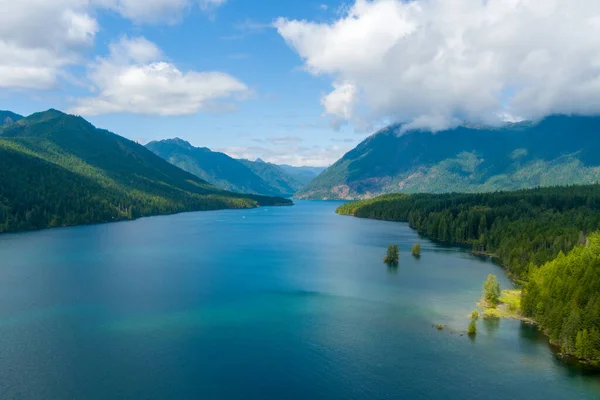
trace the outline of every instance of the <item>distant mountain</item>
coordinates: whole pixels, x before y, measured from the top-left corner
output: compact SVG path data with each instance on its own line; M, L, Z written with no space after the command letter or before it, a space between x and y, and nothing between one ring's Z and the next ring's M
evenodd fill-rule
M302 186L306 185L315 178L322 172L327 168L325 167L318 167L302 166L298 167L282 164L284 165L278 165L281 169L293 178L302 184Z
M55 226L103 222L179 212L229 208L249 208L261 205L291 204L287 199L237 194L218 189L205 181L168 163L142 146L108 131L98 129L82 118L65 114L55 110L34 114L15 123L0 128L0 232L34 229Z
M214 152L207 148L196 148L186 141L177 138L151 142L147 144L147 148L159 156L173 164L219 187L230 191L290 197L297 189L292 189L282 184L272 176L255 172L262 172L263 169L268 169L269 164L262 162L256 163L257 167L242 160L236 160L223 153Z
M0 127L11 124L18 121L24 117L20 115L9 111L0 110Z
M593 183L600 180L600 117L560 116L551 116L537 123L527 122L508 125L502 128L464 127L434 133L417 131L411 131L400 134L401 126L393 125L371 136L345 155L296 194L296 198L327 199L359 199L392 192L429 192L433 193L452 192L479 192L528 188L544 186Z
M293 196L304 184L278 165L266 162L259 158L255 162L243 159L238 160L263 180L269 184L276 192L288 197Z

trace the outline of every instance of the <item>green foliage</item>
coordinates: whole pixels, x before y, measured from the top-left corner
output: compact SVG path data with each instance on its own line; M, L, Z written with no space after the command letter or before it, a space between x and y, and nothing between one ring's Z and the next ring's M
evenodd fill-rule
M411 251L413 256L418 257L421 255L421 245L418 243L414 245L413 246Z
M295 180L301 184L301 187L305 186L326 169L325 167L298 166L293 166L282 164L276 166L280 168L287 174Z
M0 110L0 127L11 124L18 121L24 117L22 116L17 114L9 111L6 111Z
M398 245L394 244L395 245L389 245L387 251L387 253L384 259L384 263L391 264L398 264L399 260L399 250Z
M479 318L479 314L478 310L474 310L471 315L471 319L477 321Z
M144 216L182 212L231 208L249 208L261 205L290 204L286 199L236 194L223 191L161 159L140 145L107 131L97 129L82 118L67 115L54 110L43 113L38 113L0 129L0 232L17 231L57 226L97 223L136 218Z
M600 234L593 234L600 229L600 185L556 187L506 192L475 194L446 194L386 195L370 200L345 204L338 209L338 213L377 219L403 221L434 240L455 244L472 246L474 251L495 255L511 274L525 283L522 297L512 292L504 292L500 299L502 310L486 312L486 316L517 315L521 307L523 315L536 321L546 330L552 341L558 344L564 353L578 356L591 362L600 362L599 350L600 314Z
M463 127L434 133L419 131L402 132L402 125L392 125L369 137L297 193L296 197L314 199L358 199L375 195L394 192L416 193L485 192L574 184L590 184L600 181L600 143L596 135L600 130L600 117L551 116L538 123L518 123L501 128L477 127Z
M600 234L593 234L588 239L586 244L579 245L566 255L561 254L553 260L533 270L525 287L522 300L523 312L540 323L547 332L553 342L559 345L564 353L572 354L581 359L599 363L600 357Z
M241 163L247 167L271 187L272 192L289 197L295 194L304 184L302 183L293 176L277 165L260 161L238 160Z
M490 273L484 283L484 297L487 302L492 305L498 305L500 300L501 292L500 286L496 276Z
M477 332L477 330L476 319L474 319L472 318L468 326L468 331L467 331L469 336L475 336Z
M393 194L381 196L370 200L348 203L338 208L337 213L367 218L408 222L411 227L434 240L448 243L471 246L474 251L496 256L512 275L524 280L531 269L553 259L561 252L568 252L588 234L600 228L600 185L556 187L506 192L471 194Z

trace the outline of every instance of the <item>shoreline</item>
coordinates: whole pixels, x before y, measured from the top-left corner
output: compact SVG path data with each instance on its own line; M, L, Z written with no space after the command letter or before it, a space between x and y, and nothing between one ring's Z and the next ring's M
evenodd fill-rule
M218 208L214 208L201 210L191 210L152 214L131 218L124 217L105 221L87 222L75 224L66 224L55 226L49 226L37 228L16 230L12 230L0 232L0 237L7 235L16 235L65 228L82 227L100 225L104 225L127 222L131 222L147 218L172 216L182 214L203 212L222 211L233 211L252 210L269 207L291 207L296 205L290 199L290 203L277 203L270 205L257 205L253 207Z
M480 251L471 250L469 252L472 256L490 258L502 268L511 281L519 287L518 289L506 290L502 293L513 291L519 293L519 310L518 314L514 312L508 312L504 309L489 311L490 307L480 307L481 300L477 302L477 307L483 308L483 318L511 319L520 321L537 327L540 332L546 337L553 353L563 362L570 362L585 368L589 368L596 373L600 373L600 363L591 362L577 358L573 355L560 352L559 346L551 340L546 329L533 319L523 316L520 310L520 296L522 292L523 281L516 279L514 275L510 273L497 255ZM420 231L411 226L408 221L402 221L384 218L373 218L357 216L351 213L340 212L336 210L337 215L349 216L357 218L394 222L399 222L407 224L409 228L415 231L419 235L434 243L452 247L465 249L470 246L466 243L462 243L442 242L428 237L426 233ZM486 310L488 315L486 316Z

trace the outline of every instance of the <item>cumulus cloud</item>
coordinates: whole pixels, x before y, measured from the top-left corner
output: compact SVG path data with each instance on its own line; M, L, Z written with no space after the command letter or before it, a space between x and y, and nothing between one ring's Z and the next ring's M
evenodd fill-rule
M167 61L158 47L144 38L124 38L110 46L110 54L105 58L100 58L91 66L89 76L97 95L78 99L70 112L82 115L95 115L126 112L130 113L168 115L183 115L206 111L211 112L225 108L219 101L232 98L236 99L247 95L249 91L246 85L230 75L220 72L181 71L173 64Z
M57 85L60 78L68 75L69 66L83 63L82 51L92 46L96 35L100 28L96 18L96 13L103 10L111 10L136 23L171 23L180 20L186 10L193 6L206 10L213 10L226 2L224 0L43 0L0 0L0 88L49 89Z
M76 63L80 59L79 51L93 43L95 35L99 29L96 21L89 13L87 0L58 0L51 2L40 0L0 0L0 70L0 88L20 88L47 89L53 87L66 66Z
M600 2L595 0L357 0L335 22L323 23L280 18L275 23L279 33L303 60L305 68L310 74L332 76L333 91L320 99L326 111L336 121L376 121L387 119L410 123L414 127L438 130L465 120L488 123L499 122L509 115L535 119L554 113L570 113L593 114L600 113Z

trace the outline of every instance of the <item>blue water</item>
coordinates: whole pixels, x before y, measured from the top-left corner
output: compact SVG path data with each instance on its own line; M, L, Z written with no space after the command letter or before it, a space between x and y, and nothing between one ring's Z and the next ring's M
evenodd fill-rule
M182 214L113 224L58 229L0 236L0 399L430 399L600 399L600 379L564 365L556 359L542 335L517 321L479 322L479 333L474 341L463 335L468 323L468 316L481 294L482 283L489 273L497 274L503 287L511 285L500 267L464 252L430 243L403 224L357 219L335 215L336 202L300 202L294 207ZM380 262L389 243L399 243L401 252L400 267L390 269ZM424 253L419 261L410 256L410 247L420 241ZM448 326L441 333L431 325L440 323Z

